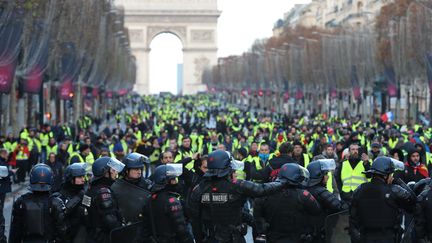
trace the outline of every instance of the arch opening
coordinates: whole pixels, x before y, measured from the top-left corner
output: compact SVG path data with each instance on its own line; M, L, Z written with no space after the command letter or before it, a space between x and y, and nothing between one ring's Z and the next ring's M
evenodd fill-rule
M176 34L168 32L164 32L156 35L150 42L149 65L149 88L151 94L157 94L161 92L169 92L173 94L178 94L182 93L183 79L183 44L180 38Z

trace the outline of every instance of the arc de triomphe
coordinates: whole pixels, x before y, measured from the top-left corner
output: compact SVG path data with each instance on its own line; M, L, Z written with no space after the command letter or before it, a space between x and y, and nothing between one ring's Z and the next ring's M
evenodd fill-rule
M217 0L115 0L116 5L124 7L125 13L125 24L129 31L131 45L133 54L137 60L137 79L135 87L135 91L141 94L149 94L149 62L150 44L154 37L161 33L171 33L177 36L181 40L183 47L183 86L181 89L183 94L191 94L205 90L205 86L201 83L201 76L203 69L207 66L211 66L217 64L217 20L221 13L217 8Z

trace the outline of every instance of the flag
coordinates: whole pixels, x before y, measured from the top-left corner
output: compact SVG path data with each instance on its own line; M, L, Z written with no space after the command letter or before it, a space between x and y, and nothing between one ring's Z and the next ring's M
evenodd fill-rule
M381 120L384 122L390 122L394 120L394 116L392 112L390 111L385 113L381 116Z
M398 95L398 91L396 81L396 77L394 69L392 66L387 66L386 64L384 72L387 84L387 90L389 97L397 97Z
M357 72L356 66L354 65L352 66L351 77L351 82L353 89L353 93L354 97L356 100L360 100L361 98L361 91L359 82Z

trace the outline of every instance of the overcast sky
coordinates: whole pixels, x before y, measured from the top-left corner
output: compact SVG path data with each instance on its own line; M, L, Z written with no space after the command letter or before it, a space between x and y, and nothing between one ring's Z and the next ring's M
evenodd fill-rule
M255 39L269 37L272 35L272 29L274 24L279 18L283 18L283 14L288 11L296 4L308 3L312 0L218 0L218 8L223 12L218 23L218 56L221 57L232 55L239 55L248 50L251 46ZM182 62L181 42L175 36L168 34L160 34L151 42L150 65L150 89L151 93L158 93L161 91L169 91L176 94L177 80L177 63Z

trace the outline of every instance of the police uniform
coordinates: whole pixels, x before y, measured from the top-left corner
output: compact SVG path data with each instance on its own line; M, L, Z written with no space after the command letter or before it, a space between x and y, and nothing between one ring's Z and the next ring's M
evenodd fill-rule
M118 211L116 203L112 195L110 188L113 182L112 180L104 177L91 181L90 188L85 195L82 202L86 208L88 221L87 224L87 242L98 242L103 243L108 241L110 231L118 227L122 226L121 217Z
M238 180L240 181L232 181L227 178L219 178L215 180L204 178L192 192L191 198L192 208L196 208L196 215L199 215L206 232L208 232L207 240L217 239L222 242L244 242L244 238L242 234L242 221L241 219L243 207L248 197L253 197L264 196L275 192L280 189L281 184L276 182L262 184L258 184L248 181Z
M81 229L84 213L84 209L81 204L84 193L83 187L77 187L68 183L63 185L60 191L52 194L50 198L50 212L55 223L55 237L57 241L62 242L68 243L73 241L78 234Z

